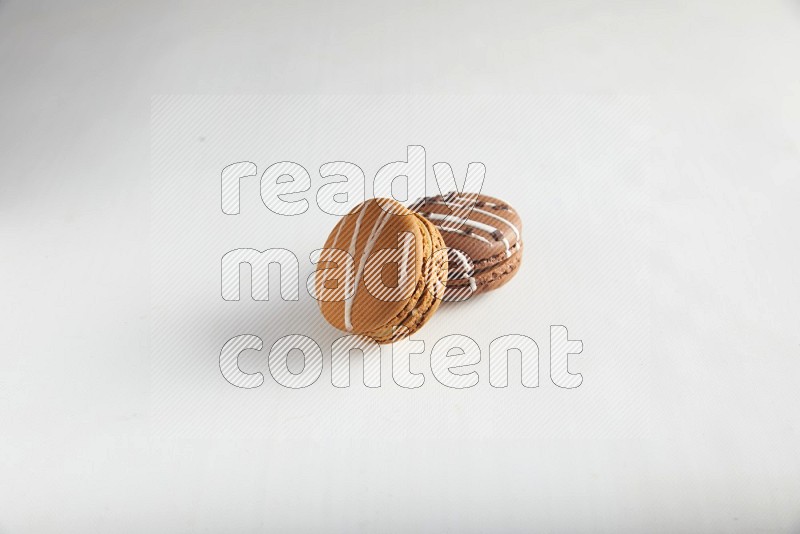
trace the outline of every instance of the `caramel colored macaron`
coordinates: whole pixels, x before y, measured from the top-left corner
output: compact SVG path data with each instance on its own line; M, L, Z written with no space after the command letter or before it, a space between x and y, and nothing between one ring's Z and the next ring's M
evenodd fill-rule
M380 343L392 342L415 332L425 324L436 310L442 300L447 279L448 265L443 237L432 222L391 199L369 199L356 207L334 227L325 244L316 267L315 290L323 316L332 325L341 330L370 337Z
M472 295L498 288L508 282L520 269L523 247L521 235L522 223L518 214L506 203L498 199L481 194L467 193L451 193L443 196L427 197L415 202L410 208L421 214L433 223L441 233L448 248L449 274L445 296L446 301L458 301L467 299Z

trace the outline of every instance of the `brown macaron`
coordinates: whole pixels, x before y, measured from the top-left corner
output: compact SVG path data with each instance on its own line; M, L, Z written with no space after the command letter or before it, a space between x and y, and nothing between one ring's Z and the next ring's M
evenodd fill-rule
M325 244L316 267L315 291L323 316L333 326L343 331L367 336L381 343L393 342L415 332L426 323L438 307L443 297L448 269L446 254L435 252L445 248L443 237L432 223L392 199L381 198L368 200L356 207L334 227Z
M416 201L410 208L430 220L441 233L448 248L449 271L445 300L450 301L466 300L472 295L495 289L505 284L518 272L522 259L521 218L506 202L485 195L472 193L450 193L443 196L427 197Z

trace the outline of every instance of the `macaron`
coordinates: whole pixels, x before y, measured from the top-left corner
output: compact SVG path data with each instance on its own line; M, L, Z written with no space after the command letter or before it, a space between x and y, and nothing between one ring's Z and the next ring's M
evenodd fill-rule
M432 222L391 199L370 199L356 207L339 221L331 232L320 254L315 273L315 291L323 317L333 326L340 330L369 337L380 343L389 343L416 332L430 319L443 299L448 270L448 264L443 237Z
M449 274L444 299L449 302L465 300L474 294L478 294L498 288L512 279L521 267L523 245L521 235L522 223L518 213L507 203L495 198L475 193L453 193L442 196L426 197L413 203L410 208L428 219L440 232L448 248Z

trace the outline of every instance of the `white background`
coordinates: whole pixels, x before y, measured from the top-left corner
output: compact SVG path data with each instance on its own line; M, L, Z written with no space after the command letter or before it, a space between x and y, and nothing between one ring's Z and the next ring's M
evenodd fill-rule
M155 97L153 107L153 189L151 250L153 403L155 430L167 436L260 437L280 441L287 437L306 440L427 441L433 438L465 440L646 436L652 390L651 367L641 356L649 351L651 282L649 260L651 218L648 101L637 97L395 96L291 97ZM396 385L391 372L391 346L384 351L383 391L366 390L358 357L351 369L351 383L361 385L344 392L332 387L329 362L322 378L306 391L285 391L272 379L259 391L241 391L221 378L220 351L227 340L242 334L261 336L266 350L242 355L240 366L247 372L266 372L269 348L281 337L297 333L314 339L328 356L333 340L346 334L328 326L305 285L313 270L309 254L322 246L338 218L319 207L331 204L318 169L327 161L340 159L358 164L367 176L352 187L349 202L339 208L344 214L361 201L355 190L372 195L376 170L396 159L406 160L408 139L425 147L429 194L440 191L430 167L437 161L448 160L462 185L469 161L480 161L487 167L482 192L510 200L523 221L524 270L505 290L457 304L445 304L414 338L425 342L426 356L413 357L412 371L427 370L428 378L419 391L405 391ZM300 286L298 301L282 301L277 267L271 273L269 302L251 300L248 267L243 270L239 302L224 301L221 296L221 258L229 251L244 248L290 250L299 260ZM438 340L455 333L473 339L484 353L477 371L484 381L472 391L450 391L432 378L429 354ZM542 352L540 391L521 388L519 358L513 358L509 373L515 386L504 392L490 387L488 350L492 339L518 333L536 340ZM309 202L306 212L288 217L269 211L260 197L260 176L271 163L289 158L313 173L310 191L286 197ZM590 375L587 386L570 392L558 388L549 379L550 325L565 325L590 348L582 359L576 356L570 369ZM240 214L227 216L220 208L220 170L246 156L260 169L256 176L240 179Z
M406 4L117 4L0 2L0 209L3 369L0 373L0 532L352 530L743 531L797 531L800 527L799 393L797 206L800 199L800 6L795 2L628 3ZM197 352L196 391L177 372L179 396L163 396L163 353L152 289L159 286L160 241L156 182L151 182L151 96L185 94L416 94L429 103L441 95L514 95L524 117L578 101L561 119L518 129L538 141L523 161L539 163L519 197L512 182L490 174L510 161L498 146L517 153L518 137L479 153L480 131L458 131L471 145L447 144L419 120L387 134L369 132L315 153L306 138L273 152L244 144L240 152L263 168L279 158L307 163L311 173L330 156L364 164L368 177L383 163L402 158L404 144L423 143L434 161L450 161L457 173L471 159L487 160L487 193L507 198L525 211L526 265L507 289L512 311L533 318L529 333L547 354L547 325L563 322L586 347L576 361L586 383L560 398L543 371L540 389L493 391L484 370L474 390L452 392L436 383L428 370L423 388L407 393L388 383L376 391L331 388L327 368L313 391L281 391L272 381L243 397L233 425L222 423L233 387L217 380L193 412L185 394L202 395L211 354ZM272 341L258 314L272 314L273 303L234 303L232 316L181 300L186 338L219 351L221 333L254 333ZM426 346L445 333L471 333L476 316L497 316L500 291L459 311L443 310L425 330ZM626 261L611 262L608 250L570 251L566 259L552 252L565 235L580 242L597 235ZM203 160L215 152L196 149L197 186L216 188L220 168L239 159ZM195 279L215 289L214 269L223 250L211 247L176 292ZM230 230L243 246L278 246L278 238ZM607 109L608 139L587 126L586 111ZM323 240L329 225L302 225L303 247ZM535 198L539 182L543 198L571 198L562 211ZM469 126L470 106L442 111ZM222 215L185 211L214 229ZM626 317L633 321L633 335L623 336ZM616 241L610 219L626 231ZM176 181L187 176L176 156ZM175 353L177 370L191 352ZM192 188L200 201L218 200ZM542 138L549 125L562 135ZM630 246L644 239L639 255Z

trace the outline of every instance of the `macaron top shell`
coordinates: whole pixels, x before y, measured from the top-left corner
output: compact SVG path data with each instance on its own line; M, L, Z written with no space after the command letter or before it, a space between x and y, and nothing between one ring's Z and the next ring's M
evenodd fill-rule
M414 203L411 207L436 225L448 246L461 250L470 258L476 270L480 270L492 264L500 262L510 257L518 251L521 242L522 222L518 214L507 203L489 196L471 193L451 194L443 196L427 197Z
M425 285L423 266L424 258L432 254L431 237L420 222L418 216L392 199L370 199L355 208L334 227L326 242L317 265L316 289L322 312L327 321L338 329L358 334L385 336L388 329L399 324L419 300ZM336 251L344 251L352 257L353 262L341 261L342 253Z

